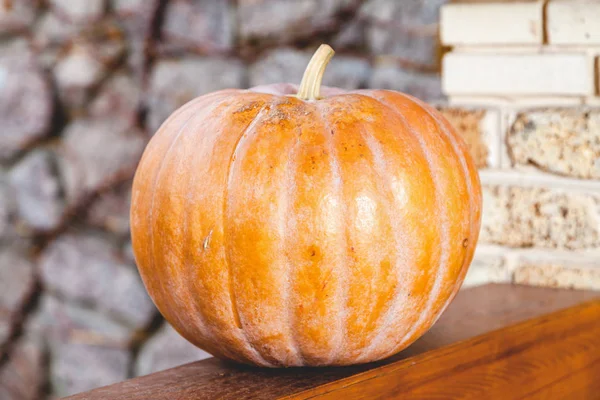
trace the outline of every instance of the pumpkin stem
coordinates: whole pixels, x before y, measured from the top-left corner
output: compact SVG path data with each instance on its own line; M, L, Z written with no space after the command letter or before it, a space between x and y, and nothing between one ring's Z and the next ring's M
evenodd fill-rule
M298 98L304 100L316 100L320 98L320 90L323 76L327 65L335 53L333 49L328 44L322 44L317 50L309 62L303 76L297 95Z

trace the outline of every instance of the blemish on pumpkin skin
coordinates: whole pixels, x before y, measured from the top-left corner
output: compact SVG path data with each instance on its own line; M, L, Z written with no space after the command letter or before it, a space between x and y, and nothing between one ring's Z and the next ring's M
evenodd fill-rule
M313 245L312 245L308 247L307 252L307 253L309 257L312 262L319 262L322 258L322 254L320 250L317 246Z
M208 248L210 244L210 240L213 232L212 228L209 233L205 239L203 243L203 249L205 252Z
M468 245L468 238L465 238L462 243L462 245L465 249Z
M262 103L255 101L256 102L251 102L247 104L245 104L238 109L234 111L233 110L233 114L243 113L254 110L257 108L262 106Z

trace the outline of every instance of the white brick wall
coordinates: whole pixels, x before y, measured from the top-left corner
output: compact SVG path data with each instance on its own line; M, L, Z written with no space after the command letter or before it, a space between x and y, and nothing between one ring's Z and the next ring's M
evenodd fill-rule
M484 3L474 4L464 3L450 4L442 8L441 13L440 31L442 43L448 45L529 44L541 44L543 39L542 2L514 2L510 3Z
M600 81L600 0L495 1L487 2L463 0L443 6L441 14L440 41L451 49L445 54L442 65L442 86L450 104L459 111L485 109L485 118L479 121L478 132L473 140L473 114L454 125L464 137L486 148L487 162L479 171L485 194L482 232L475 259L466 281L466 286L496 281L509 281L526 284L600 290L600 126L600 94L597 86Z

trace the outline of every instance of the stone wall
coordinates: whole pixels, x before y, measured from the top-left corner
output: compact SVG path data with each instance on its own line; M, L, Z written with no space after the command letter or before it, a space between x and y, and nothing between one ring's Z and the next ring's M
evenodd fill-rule
M206 353L191 346L160 318L139 280L131 252L128 217L131 178L143 148L154 131L173 110L195 96L226 87L241 87L286 81L299 83L308 59L319 43L331 43L338 52L324 79L326 84L348 88L383 87L409 92L429 100L441 98L437 36L438 11L443 0L398 2L394 0L195 0L14 0L0 2L0 400L20 400L63 396L205 357Z
M484 214L479 248L466 285L490 281L503 281L544 286L600 290L600 108L600 93L598 88L600 45L600 2L587 0L577 1L556 0L542 1L523 0L506 2L456 2L442 7L440 31L442 41L448 51L443 58L442 84L448 103L444 112L468 141L477 161L484 190Z
M443 39L453 49L445 59L444 85L451 104L444 100L439 74L442 50L438 42L439 10L445 0L40 0L0 1L0 400L56 398L205 357L205 353L188 344L158 315L139 280L131 251L128 217L131 179L142 150L154 131L173 110L195 96L225 87L241 87L285 81L299 82L308 59L319 43L330 43L338 52L326 73L324 83L349 89L368 87L396 89L436 103L466 139L482 175L485 207L481 241L467 284L500 281L583 288L600 288L600 268L593 268L600 249L599 137L596 127L600 111L595 111L594 46L600 47L595 24L577 24L575 46L559 26L551 36L538 3L512 1L509 9L470 11L469 5L444 7ZM528 54L542 72L510 86L522 65L520 57ZM487 65L501 63L505 54L508 67L484 74ZM487 22L485 17L493 10L495 17ZM505 29L507 19L516 29ZM562 50L553 50L552 38Z

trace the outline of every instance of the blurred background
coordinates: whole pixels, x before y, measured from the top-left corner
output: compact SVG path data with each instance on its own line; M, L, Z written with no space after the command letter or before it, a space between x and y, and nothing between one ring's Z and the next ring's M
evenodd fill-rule
M581 83L572 81L580 72L576 59L547 67L547 62L524 57L556 52L544 27L543 2L511 1L518 7L470 12L464 1L449 11L444 51L439 40L440 0L0 0L0 400L57 398L209 356L181 339L160 317L140 282L131 250L128 221L131 178L146 143L167 115L190 99L218 89L281 82L299 83L309 58L320 43L329 43L337 52L324 77L325 85L348 89L372 87L398 90L435 103L464 136L482 174L485 208L480 248L466 285L497 281L564 287L600 289L600 268L596 268L600 243L600 114L585 107L596 100L594 53L577 43L573 52L592 62ZM448 52L445 62L444 97L440 74L443 52ZM496 25L481 22L487 14ZM531 68L526 78L513 77Z

